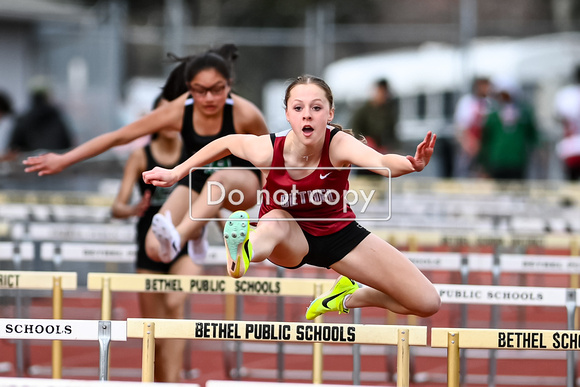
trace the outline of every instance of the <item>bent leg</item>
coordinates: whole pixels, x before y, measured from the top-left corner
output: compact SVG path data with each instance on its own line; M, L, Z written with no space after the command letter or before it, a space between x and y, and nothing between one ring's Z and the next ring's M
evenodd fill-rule
M192 201L190 210L182 216L181 220L177 226L177 229L183 240L193 239L200 234L202 227L209 221L201 219L216 219L220 218L220 210L223 208L233 211L240 210L246 210L256 205L257 201L257 196L260 185L259 180L255 174L248 170L221 170L212 174L203 187L201 192Z
M302 230L297 223L288 212L281 210L273 210L263 216L260 220L255 230L250 233L250 241L253 247L253 252L252 261L259 262L268 258L271 262L279 266L286 267L294 267L300 264L302 260L309 250L307 242Z
M171 214L172 221L176 226L188 214L191 191L192 199L197 197L197 193L182 185L177 185L158 212L164 216L168 210ZM146 236L145 244L147 256L156 261L160 261L159 254L160 243L153 233L150 227ZM181 238L181 243L180 250L187 239ZM196 235L192 237L195 239Z
M367 286L359 289L352 294L346 303L348 308L352 308L372 306L384 308L400 314L413 314L422 317L431 316L439 310L441 301L436 289L417 267L398 250L377 236L370 234L354 249L341 260L330 267L335 271Z

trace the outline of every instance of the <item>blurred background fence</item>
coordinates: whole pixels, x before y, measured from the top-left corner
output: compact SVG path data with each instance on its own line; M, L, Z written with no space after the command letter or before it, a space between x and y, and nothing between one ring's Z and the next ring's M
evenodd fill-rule
M380 78L388 79L394 94L399 98L401 110L397 130L405 151L412 152L413 146L426 130L434 130L444 139L454 142L453 113L459 97L468 91L473 76L509 77L519 84L523 95L534 107L542 140L529 168L528 177L542 179L563 179L562 169L553 147L563 134L554 114L553 102L557 89L572 81L573 69L580 61L578 25L580 2L573 0L528 0L507 2L498 0L377 1L296 1L291 4L258 0L233 1L169 0L160 1L114 0L0 0L0 90L10 96L15 113L23 112L29 104L28 95L33 88L49 88L53 99L70 123L76 144L102 133L115 129L147 112L171 65L166 59L166 52L185 55L230 42L240 46L240 57L236 65L234 89L261 107L273 132L285 129L282 101L284 81L301 73L310 73L325 77L336 94L337 120L347 126L354 111L369 96L373 82ZM9 188L94 190L100 179L120 177L130 145L106 153L67 176L44 179L41 184L23 176L17 163L2 163L0 187ZM440 158L445 157L441 147L426 175L447 177ZM0 122L0 135L5 138L10 128Z

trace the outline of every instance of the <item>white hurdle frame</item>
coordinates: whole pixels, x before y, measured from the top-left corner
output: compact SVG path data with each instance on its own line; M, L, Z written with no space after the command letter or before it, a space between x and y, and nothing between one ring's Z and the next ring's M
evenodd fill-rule
M397 387L409 387L409 352L410 346L427 346L427 328L423 326L396 326L349 324L328 324L237 321L203 320L136 319L127 319L127 338L141 338L143 342L143 369L142 382L153 382L154 375L155 339L171 338L188 339L232 340L269 341L324 343L336 343L396 345L398 349L397 360ZM322 364L313 366L313 383L321 384ZM322 331L315 336L314 330Z
M103 381L109 379L109 350L111 341L127 341L127 335L126 321L69 320L41 319L0 319L0 339L50 340L54 342L65 340L70 340L75 341L79 340L94 341L98 340L100 348L99 355L99 380ZM62 368L62 356L57 362L56 366ZM53 370L55 365L54 351L53 353ZM60 377L56 378L53 374L53 378L60 379Z
M12 378L0 377L0 386L21 387L78 387L80 383L84 387L134 387L141 386L141 382L122 381L83 380L59 379L61 380L37 378ZM154 383L160 387L200 387L200 384L166 383Z
M575 323L574 318L577 305L577 289L545 287L521 287L517 286L475 285L434 284L444 304L455 304L505 306L532 306L561 307L566 308L567 316L567 328L573 331ZM567 371L568 377L573 379L576 372L574 352L570 351L567 354ZM490 369L489 374L490 384L494 386L495 362L495 355L492 351L489 364Z
M87 289L101 291L102 300L101 319L110 321L112 313L112 292L182 292L194 294L249 295L280 296L293 296L314 298L333 287L334 280L330 279L247 277L238 280L224 276L189 276L158 274L127 274L105 273L88 273L87 280ZM313 367L317 369L321 367L323 356L323 348L321 343L313 343ZM235 304L226 302L225 314L233 320ZM323 317L319 316L314 322L320 323L323 321ZM322 381L322 374L316 376L316 381Z
M8 278L14 279L14 282L10 283L6 286L0 286L0 291L3 289L48 290L52 290L53 315L53 319L58 320L62 319L63 301L63 290L77 290L77 272L48 272L41 271L37 272L29 271L0 271L0 278L8 280ZM52 375L54 379L62 379L62 342L55 339L52 343Z
M6 241L2 241L0 244L0 261L9 261L13 263L13 270L18 271L22 270L22 262L32 262L35 257L35 248L33 243L29 241L18 242ZM24 376L24 351L23 342L19 341L16 344L16 370L18 376ZM22 317L22 296L20 291L16 289L15 304L15 311L16 317ZM5 286L0 285L0 289ZM0 204L0 210L2 207ZM4 365L6 363L0 363Z
M40 244L40 258L44 261L52 261L58 268L64 262L84 262L123 263L130 264L135 263L138 246L134 243L72 242L64 242L60 243L54 242L44 242Z
M448 364L448 387L460 387L460 363L459 359L460 349L474 348L495 350L499 349L514 350L563 350L572 353L580 348L580 332L571 330L544 330L510 329L468 329L446 328L431 328L431 348L447 348ZM567 373L567 387L575 387L575 375ZM562 341L574 336L575 345L569 345Z
M136 231L134 224L100 223L70 223L48 222L17 222L12 225L11 234L11 239L16 240L49 241L73 241L118 243L124 243L135 240Z

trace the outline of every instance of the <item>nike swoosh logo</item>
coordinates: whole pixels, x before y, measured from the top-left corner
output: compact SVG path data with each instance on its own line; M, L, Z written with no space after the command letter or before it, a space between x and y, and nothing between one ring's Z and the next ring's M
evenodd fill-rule
M328 305L328 303L346 292L347 291L344 291L340 293L326 298L322 301L322 306L328 309L330 309Z
M248 244L249 244L249 240L248 239L244 245L244 250L246 254L246 255L250 261L250 254Z
M328 177L332 172L329 172L329 173L322 175L324 174L320 174L320 179L324 179Z
M172 246L174 250L176 253L180 251L179 246L175 243L177 242L172 242Z

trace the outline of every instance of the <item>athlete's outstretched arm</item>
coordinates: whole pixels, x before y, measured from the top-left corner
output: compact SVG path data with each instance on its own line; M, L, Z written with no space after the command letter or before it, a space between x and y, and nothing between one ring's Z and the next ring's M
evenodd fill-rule
M146 135L154 133L162 129L168 129L181 130L181 123L178 115L182 114L183 106L182 96L164 107L155 110L142 118L115 131L109 132L96 137L82 144L63 154L49 153L38 156L31 156L24 160L22 164L26 165L25 172L37 172L39 176L59 173L66 168L74 164L100 154L115 146L126 144L133 140Z
M262 135L269 134L269 131L262 113L252 102L238 95L232 94L232 97L234 101L234 124L237 134L247 134Z
M330 149L330 154L331 160L335 166L345 166L354 165L368 169L378 174L385 176L389 175L389 171L379 168L389 168L392 178L414 172L421 172L429 162L434 150L436 139L436 135L431 132L428 132L422 142L418 145L414 156L409 155L405 156L394 154L382 154L362 143L351 135L344 133L340 133L333 139Z
M134 216L142 217L145 211L150 207L151 191L146 189L138 204L131 204L131 198L135 185L141 177L141 173L146 169L146 156L143 148L139 148L132 152L126 163L119 190L111 208L111 213L113 217L122 219Z
M233 134L216 139L211 142L198 151L188 159L182 163L171 169L156 167L149 171L145 171L142 175L145 183L151 184L162 187L170 187L184 177L191 171L232 154L240 158L248 161L258 168L271 166L272 156L272 144L269 135L259 136L243 134Z

